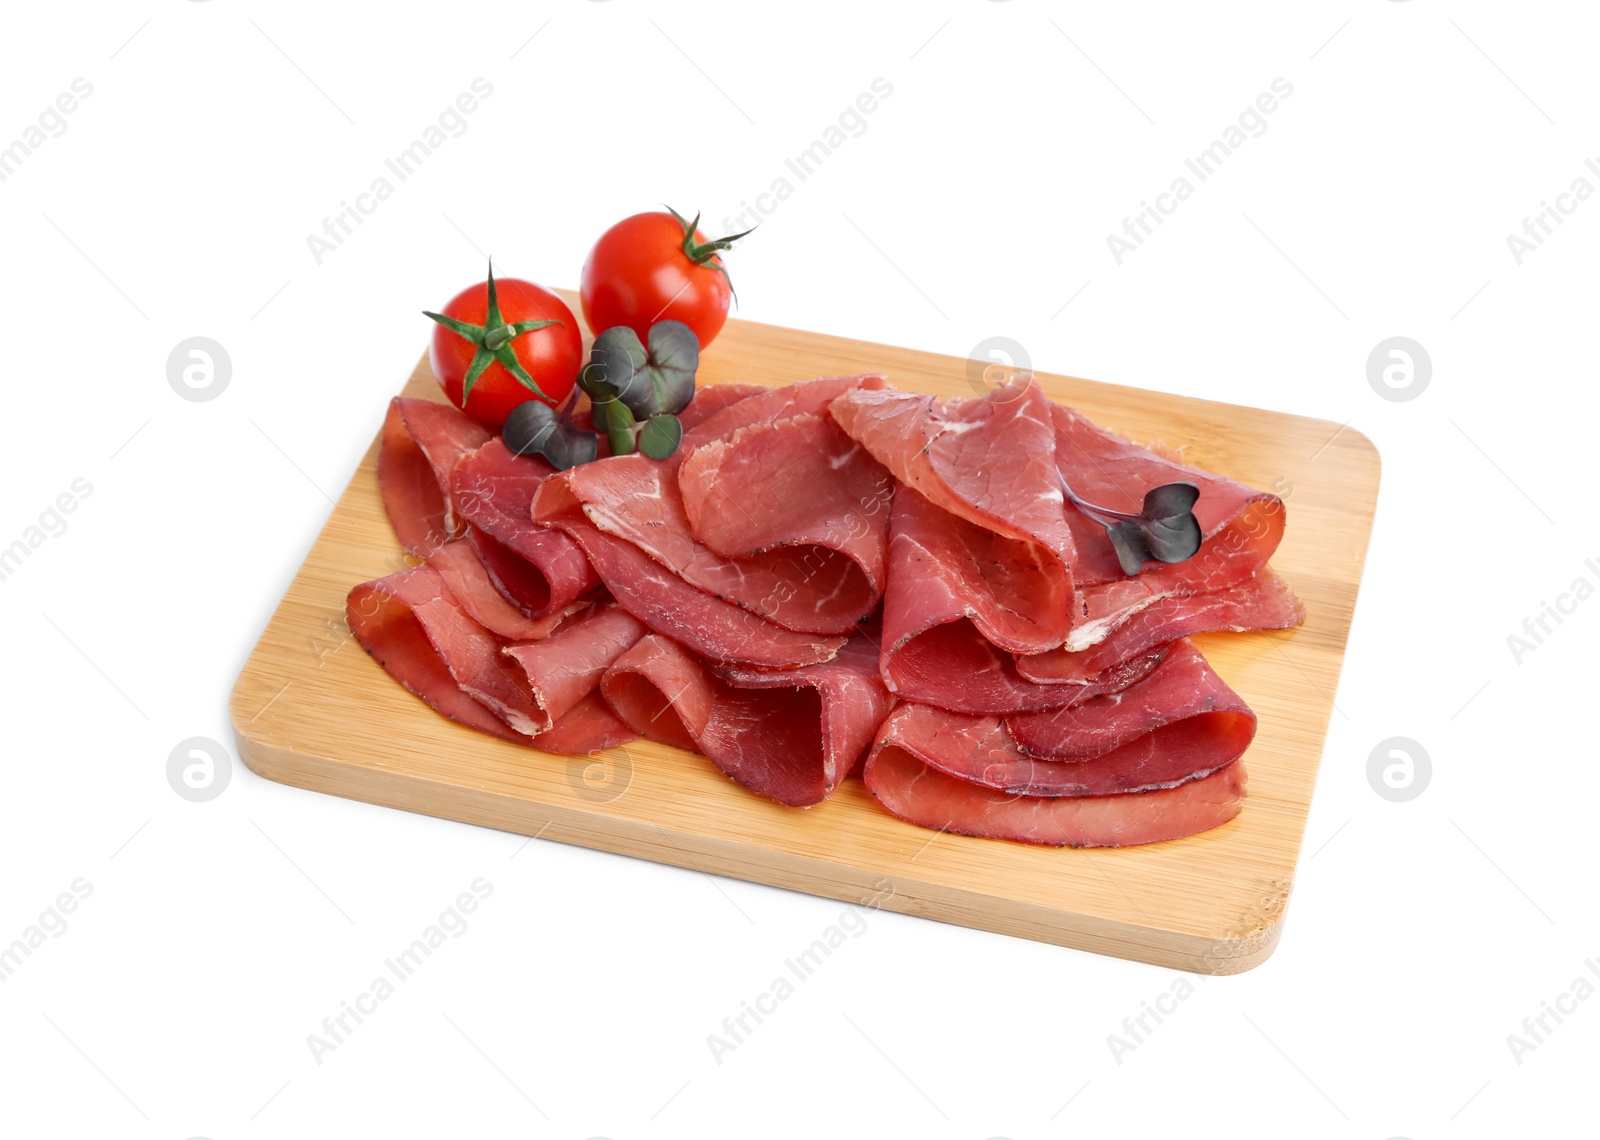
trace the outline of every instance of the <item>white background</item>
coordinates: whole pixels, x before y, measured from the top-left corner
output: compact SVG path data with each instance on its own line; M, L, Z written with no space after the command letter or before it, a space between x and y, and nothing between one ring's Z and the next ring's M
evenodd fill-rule
M94 491L0 588L5 664L5 791L0 800L0 942L10 942L80 876L94 892L0 988L0 1131L13 1136L817 1136L1293 1135L1370 1138L1578 1134L1600 1036L1600 1000L1587 1000L1519 1064L1506 1040L1600 958L1593 847L1596 600L1587 600L1519 664L1506 639L1600 561L1593 492L1597 201L1588 201L1519 266L1505 239L1600 159L1593 7L1373 2L1095 7L1030 2L796 6L585 3L351 6L134 1L8 8L0 73L0 144L20 135L79 76L94 92L0 187L0 297L9 348L0 546L20 536L79 477ZM233 743L224 708L233 679L424 344L433 308L497 259L505 272L572 287L593 237L618 218L665 202L719 223L761 192L879 76L894 92L730 259L745 317L960 355L991 335L1015 338L1038 368L1346 421L1379 445L1385 473L1369 561L1282 944L1256 972L1201 982L1151 1038L1117 1062L1106 1038L1176 981L1172 972L875 911L854 938L720 1066L705 1040L841 914L839 903L310 794L262 781L237 763L220 798L191 804L167 786L167 753L191 735ZM305 1041L477 877L494 886L469 926L319 1066ZM1105 240L1280 76L1294 94L1138 251L1116 264ZM319 266L305 242L480 75L494 92L449 142ZM230 387L208 404L179 400L164 374L172 346L196 334L220 341L234 362ZM1365 377L1372 346L1395 334L1417 339L1432 356L1432 384L1411 402L1381 400ZM1432 782L1411 802L1389 803L1367 783L1368 753L1391 736L1412 737L1432 756Z

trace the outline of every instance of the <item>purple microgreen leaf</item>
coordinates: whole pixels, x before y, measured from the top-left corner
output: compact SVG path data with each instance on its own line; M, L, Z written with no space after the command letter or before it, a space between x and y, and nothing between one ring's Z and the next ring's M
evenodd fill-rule
M654 411L648 407L652 394L648 370L648 353L635 332L629 326L616 326L602 332L594 342L589 363L585 370L597 382L603 382L614 388L615 396L637 413L647 415Z
M1196 555L1203 542L1202 528L1191 510L1201 494L1194 483L1180 481L1153 488L1145 495L1142 511L1136 515L1090 504L1077 496L1058 472L1065 499L1086 516L1104 526L1124 573L1136 576L1147 559L1176 564Z
M693 398L700 351L698 337L684 322L669 319L655 322L649 330L647 362L653 398L650 408L634 407L634 411L643 415L676 414L684 409Z
M581 463L592 461L597 455L598 439L592 432L585 431L563 419L548 405L536 400L529 400L518 406L507 419L503 429L503 439L509 449L518 454L541 454L557 469L564 470Z
M1120 521L1107 526L1107 534L1117 555L1121 567L1124 573L1131 576L1138 574L1144 561L1152 557L1144 534L1136 522Z

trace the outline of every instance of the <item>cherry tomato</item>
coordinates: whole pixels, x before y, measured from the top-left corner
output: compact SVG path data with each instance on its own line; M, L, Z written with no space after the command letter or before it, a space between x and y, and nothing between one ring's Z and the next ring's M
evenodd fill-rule
M514 408L532 398L556 406L570 394L583 361L581 330L570 309L556 293L532 282L511 278L495 281L491 265L487 281L467 288L450 300L441 313L427 313L436 323L430 347L431 368L451 402L490 430L498 430Z
M580 296L585 319L596 335L609 328L626 324L645 342L650 325L663 318L681 321L693 330L702 349L708 346L723 328L734 294L720 254L744 233L708 241L695 225L673 211L636 214L614 225L601 236L589 254L582 271Z

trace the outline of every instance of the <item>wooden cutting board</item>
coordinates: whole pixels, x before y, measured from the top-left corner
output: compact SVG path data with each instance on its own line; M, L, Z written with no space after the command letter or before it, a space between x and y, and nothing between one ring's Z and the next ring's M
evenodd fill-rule
M703 758L643 740L589 759L556 756L491 738L442 718L388 677L351 637L343 618L347 590L406 565L380 504L375 440L236 682L230 712L241 758L264 777L312 790L1018 936L1198 972L1226 974L1253 968L1275 949L1291 886L1361 575L1379 481L1379 456L1364 435L1329 422L1040 373L1046 393L1133 440L1179 451L1186 462L1280 494L1288 503L1287 535L1272 563L1305 602L1308 620L1296 631L1205 636L1197 639L1218 672L1259 713L1260 729L1247 755L1248 797L1241 816L1221 828L1188 839L1129 849L1053 849L933 832L892 818L855 779L826 804L786 809L732 783ZM881 371L904 390L970 396L983 387L963 359L732 320L703 360L701 384L741 381L775 386L817 375ZM441 398L424 356L403 391L410 396Z

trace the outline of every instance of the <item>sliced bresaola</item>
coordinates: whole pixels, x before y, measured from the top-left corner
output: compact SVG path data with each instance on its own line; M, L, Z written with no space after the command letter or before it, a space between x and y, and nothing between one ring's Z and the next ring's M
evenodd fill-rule
M473 619L446 586L444 578L430 565L426 564L354 587L347 599L347 614L353 634L370 653L389 669L390 644L380 636L407 625L397 606L406 610L417 629L404 628L398 642L410 651L419 648L418 632L462 693L475 700L516 732L530 737L550 725L530 690L525 674L501 652L505 643ZM389 670L436 708L459 703L434 690L425 691L413 687L399 671ZM407 673L436 677L436 671L408 660L400 665ZM381 615L384 620L373 625L372 615Z
M562 753L586 754L636 738L592 693L599 673L590 680L589 692L572 701L568 685L553 723L539 702L522 667L503 652L507 644L471 618L430 563L354 587L347 599L347 618L355 639L390 675L444 716L503 739Z
M378 464L379 489L389 518L403 549L423 558L458 534L461 527L449 500L452 469L461 457L488 442L490 433L452 406L418 398L395 397L390 403L382 431Z
M759 385L743 383L727 383L697 388L688 406L678 413L678 419L686 433L719 412L747 397L764 393L767 389Z
M586 695L556 721L552 728L529 743L544 751L570 755L588 755L618 746L638 739L639 735L618 718L596 691Z
M1079 763L1056 764L1059 769L1115 767L1131 781L1146 780L1151 787L1207 773L1240 757L1253 737L1257 718L1241 698L1219 678L1192 641L1176 641L1158 667L1139 682L1118 693L1089 700L1061 710L1014 715L1004 719L1007 732L1022 753L1052 761ZM1027 767L1042 771L1042 766L1030 763Z
M439 574L426 565L354 587L347 598L347 621L355 638L386 672L443 716L503 739L522 742L527 739L462 689L448 665L438 643L451 645L453 637L451 615L440 613L435 620L424 621L424 613L432 616L447 604L448 593ZM470 635L463 644L460 652L470 652Z
M903 703L894 715L904 721L895 730L906 738L925 742L918 757L936 772L1013 795L1059 797L1119 795L1173 787L1204 777L1239 760L1252 739L1256 718L1232 692L1212 695L1212 706L1200 698L1175 703L1168 722L1142 723L1138 715L1120 716L1116 702L1135 697L1140 685L1127 693L1098 699L1054 715L1061 721L1071 719L1079 723L1033 726L1032 734L1053 744L1104 747L1097 755L1076 757L1039 756L1023 750L1008 718L964 716L928 706ZM1043 719L1048 714L1032 714L1024 719ZM1144 684L1158 684L1156 676Z
M1124 689L1149 673L1160 662L1166 646L1151 646L1091 677L1075 679L1073 684L1041 683L1020 674L1017 663L1027 660L999 650L969 621L962 619L939 624L906 642L899 651L885 655L885 677L896 697L968 715L994 715L1054 709Z
M885 651L888 656L925 629L962 617L970 618L995 644L1015 652L1039 652L1061 644L1072 622L1074 544L1053 459L1055 439L1048 400L1031 376L1005 384L985 398L938 398L888 390L857 389L832 401L828 414L913 493L897 493L886 604Z
M996 718L962 718L923 706L901 704L892 712L878 735L863 772L867 787L892 815L933 830L1052 846L1101 847L1130 846L1185 837L1217 827L1239 815L1245 794L1245 766L1236 761L1208 775L1156 790L1106 795L1019 795L954 775L942 768L986 763L990 749L1012 764L1023 762Z
M832 659L846 638L800 633L782 627L698 589L630 543L600 530L581 510L551 517L551 524L574 538L619 604L655 632L672 637L712 660L777 668L793 668Z
M531 511L535 522L551 523L580 514L604 532L628 542L693 587L786 628L807 634L838 634L848 632L877 605L878 586L850 556L823 546L795 544L736 559L719 556L693 538L673 464L635 454L597 460L554 475L541 486ZM781 504L762 502L757 509L766 512L781 510Z
M799 570L790 577L803 603L860 617L874 609L885 585L888 519L894 481L869 453L822 415L804 413L777 420L747 425L693 450L678 467L677 482L690 532L699 543L721 557L741 561L776 555L781 565ZM835 554L848 559L858 570L829 574ZM773 614L775 620L794 626L783 614ZM829 623L827 633L849 628Z
M543 714L542 733L596 689L604 672L647 632L644 626L621 608L607 604L569 622L544 640L507 645L502 651L516 662L526 677L534 702Z
M468 542L455 540L440 547L428 558L428 565L440 574L449 590L469 616L499 637L513 641L529 641L545 638L573 614L588 607L589 602L582 599L572 602L565 608L538 618L530 618L504 596L491 580L485 566Z
M1160 645L1195 634L1208 632L1286 629L1296 626L1304 619L1304 608L1285 581L1266 566L1250 577L1234 585L1213 592L1163 596L1123 621L1104 639L1078 653L1063 649L1014 658L1016 671L1025 680L1042 684L1083 685L1093 681L1108 669Z
M450 484L456 512L473 527L469 537L497 588L520 609L532 617L563 609L598 585L598 580L582 551L567 535L533 524L529 508L540 485L556 471L542 456L523 456L512 453L498 437L461 458L452 471Z
M674 458L680 460L690 455L699 447L730 435L740 429L758 423L774 421L796 415L825 413L836 399L852 391L886 390L886 379L878 374L860 374L850 376L820 377L758 392L744 399L732 402L693 424L685 426L685 435Z
M731 778L759 793L790 806L804 806L825 800L855 768L889 707L889 698L876 676L876 647L860 635L831 662L782 673L735 670L720 677L692 654L669 639L650 634L615 662L600 684L607 703L634 730L647 738L703 754Z
M1080 677L1075 687L1040 683L1018 672L1019 658L999 646L1028 630L1038 612L1027 585L1036 566L1024 545L947 513L904 484L896 489L890 524L889 580L884 599L882 673L889 688L898 697L970 714L993 714L1054 708L1126 686L1151 668L1160 655L1157 644L1136 648L1092 677Z
M1066 510L1077 554L1076 578L1081 594L1066 648L1075 652L1101 641L1133 614L1163 597L1220 590L1249 578L1264 566L1283 538L1285 506L1278 496L1251 488L1233 480L1183 464L1103 430L1070 408L1052 404L1050 411L1054 432L1054 456L1061 475L1080 499L1111 510L1137 513L1149 489L1181 480L1195 484L1200 492L1193 510L1204 538L1199 553L1179 563L1146 562L1138 575L1125 575L1104 528L1074 508Z

